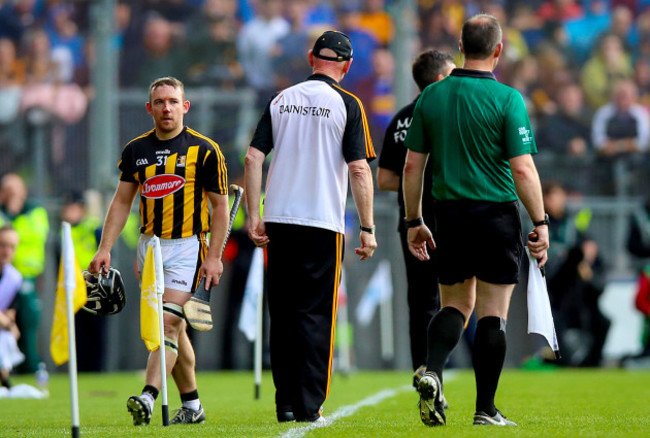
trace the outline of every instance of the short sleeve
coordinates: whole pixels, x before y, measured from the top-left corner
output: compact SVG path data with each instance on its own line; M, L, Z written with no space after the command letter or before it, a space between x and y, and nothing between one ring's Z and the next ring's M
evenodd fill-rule
M346 99L347 120L343 137L343 155L347 163L358 160L365 159L372 161L376 156L371 139L366 115L361 101L355 96L349 94L352 98Z
M412 121L410 126L404 143L407 148L416 152L425 153L430 153L430 145L427 140L426 129L422 113L422 102L424 98L424 93L418 100L414 109Z
M133 183L137 183L135 176L136 171L133 166L134 165L132 157L133 155L132 145L128 144L123 150L118 166L119 170L121 171L119 179L121 181Z
M518 156L528 154L537 154L537 149L528 113L523 99L520 93L513 91L510 98L504 115L505 150L508 159Z
M212 192L223 195L228 195L228 185L226 161L224 156L217 145L209 144L203 163L200 176L202 186L206 192Z
M273 148L272 121L270 111L270 105L275 96L268 102L258 123L252 140L251 141L250 146L262 151L265 155L269 154Z

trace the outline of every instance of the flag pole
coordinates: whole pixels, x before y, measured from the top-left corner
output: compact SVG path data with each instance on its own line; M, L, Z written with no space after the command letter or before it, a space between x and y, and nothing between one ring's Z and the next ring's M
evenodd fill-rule
M351 370L351 354L349 317L348 310L347 294L345 270L342 267L341 274L341 279L339 287L338 300L337 325L337 333L339 333L339 364L342 374L346 376L350 374Z
M155 235L151 240L150 245L153 245L156 277L156 288L158 311L159 328L160 338L159 354L160 362L161 383L162 415L162 422L163 426L169 426L169 412L167 392L167 382L166 355L164 329L163 302L163 295L165 290L162 257L159 238Z
M255 394L255 399L259 401L261 392L262 372L262 348L263 340L262 342L263 324L263 293L259 293L257 296L256 330L256 336L254 346L255 351L254 356Z
M78 438L80 434L79 404L78 395L78 386L76 344L73 298L73 294L76 289L76 282L74 271L70 272L70 267L75 267L75 262L74 249L72 245L71 227L68 222L62 222L63 240L62 251L63 249L64 271L64 283L65 287L68 336L69 362L68 366L70 385L71 411L71 432L72 438Z

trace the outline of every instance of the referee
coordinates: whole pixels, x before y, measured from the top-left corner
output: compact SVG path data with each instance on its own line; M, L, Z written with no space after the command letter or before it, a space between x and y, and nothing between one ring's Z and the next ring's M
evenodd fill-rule
M320 411L328 394L332 367L337 296L344 250L344 214L349 180L361 224L361 245L355 252L364 260L372 256L377 245L374 234L372 173L368 164L375 156L363 107L358 98L340 87L339 83L350 68L353 53L350 39L343 33L328 30L318 38L307 56L314 73L305 81L281 91L269 102L259 122L245 160L247 203L251 224L248 233L257 246L267 248L269 309L271 318L270 337L271 366L276 391L275 400L278 421L324 421ZM263 222L260 213L260 195L264 157L273 151L266 183L266 192Z
M410 253L408 248L406 227L403 220L406 216L402 194L402 174L407 150L404 145L404 140L411 122L417 99L397 112L387 128L379 161L377 176L379 190L398 192L399 216L398 230L406 268L407 282L407 299L409 310L409 329L411 353L415 388L426 367L426 332L431 319L440 306L437 278L438 274L438 265L434 254L428 261L420 261ZM447 53L429 49L419 54L412 66L412 75L421 93L429 85L448 76L455 66L453 58ZM423 217L426 223L433 223L434 200L431 194L431 167L429 162L425 170L422 209Z
M409 250L423 261L429 257L426 247L437 248L440 269L441 309L432 320L428 333L427 370L419 384L421 420L428 426L445 425L446 421L442 398L442 372L444 364L459 340L466 322L475 308L478 319L472 355L477 391L474 425L515 426L496 409L494 399L506 352L506 321L511 295L518 278L523 248L517 198L521 199L535 225L538 241L527 243L532 256L538 259L540 267L546 263L549 242L548 221L544 211L540 181L532 157L537 151L524 101L518 91L497 82L492 73L503 50L502 33L499 23L492 15L480 14L467 19L462 28L460 48L465 57L464 68L453 70L448 78L428 87L418 100L405 143L409 150L403 175ZM437 201L435 214L437 243L423 221L421 204L423 172L428 158L432 161L433 195Z

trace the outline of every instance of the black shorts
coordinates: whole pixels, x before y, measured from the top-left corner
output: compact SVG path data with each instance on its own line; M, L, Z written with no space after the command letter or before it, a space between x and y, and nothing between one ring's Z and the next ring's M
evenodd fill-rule
M439 265L439 283L445 285L453 285L475 276L482 281L494 284L517 284L523 251L522 230L518 202L497 203L493 202L462 200L460 201L439 201L435 212L436 220L436 241Z

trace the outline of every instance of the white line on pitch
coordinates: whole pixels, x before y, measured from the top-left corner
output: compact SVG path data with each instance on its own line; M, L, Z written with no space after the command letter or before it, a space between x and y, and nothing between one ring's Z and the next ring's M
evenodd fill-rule
M401 387L393 389L385 389L353 405L349 405L338 408L336 411L326 417L324 417L325 421L320 423L312 423L305 426L297 427L290 429L283 434L280 438L300 438L315 428L326 427L330 425L339 419L353 415L359 408L376 405L386 399L394 397L399 392L413 389L411 385L405 385Z

